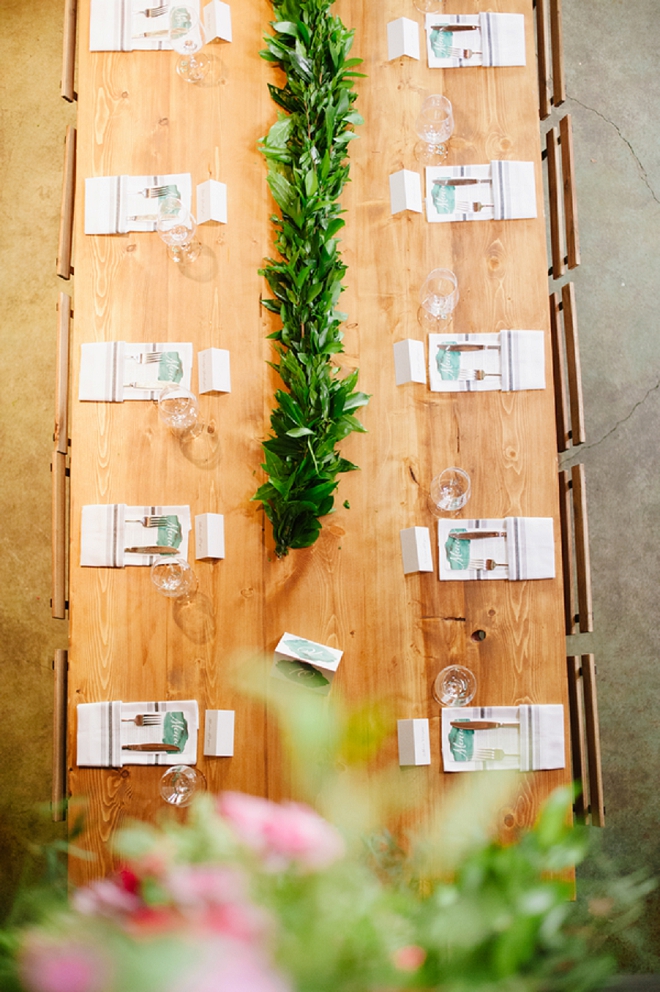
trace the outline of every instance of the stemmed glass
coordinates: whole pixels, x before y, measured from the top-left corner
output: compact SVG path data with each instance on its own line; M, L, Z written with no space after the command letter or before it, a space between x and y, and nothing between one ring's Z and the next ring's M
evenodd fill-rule
M440 330L443 322L450 317L459 299L457 276L450 270L442 268L436 268L428 275L421 288L419 298L421 303L418 313L418 319L422 327L432 332Z
M419 12L428 13L439 13L442 9L443 0L414 0L414 5Z
M204 56L195 57L203 46L205 42L204 26L196 10L187 4L177 4L170 9L170 39L173 49L183 57L178 62L176 68L177 73L186 81L192 83L198 83L205 77L210 67L210 60Z
M198 581L194 571L186 559L180 555L159 558L151 567L151 580L158 591L163 595L169 598L179 599L192 596L197 591Z
M432 513L437 516L444 514L453 514L465 506L471 494L471 481L469 475L460 468L450 467L434 477L431 483L428 503Z
M477 687L476 678L470 670L461 665L452 665L441 670L434 682L432 693L434 698L440 705L449 706L466 706L473 700Z
M206 781L201 772L189 766L183 765L174 765L166 770L163 774L160 781L160 793L163 799L172 805L181 806L188 806L199 793L206 790Z
M197 259L201 251L201 244L194 237L196 226L195 219L179 198L168 196L160 200L158 211L156 228L160 237L168 247L170 258L177 263L192 262Z
M158 399L158 411L161 421L176 435L182 440L186 441L199 436L204 429L204 423L200 417L198 398L189 390L177 384L170 384L161 390Z
M416 132L421 140L415 146L415 156L421 163L429 166L439 164L446 158L448 151L448 142L454 129L454 122L452 105L448 98L439 94L432 94L424 100L415 127Z

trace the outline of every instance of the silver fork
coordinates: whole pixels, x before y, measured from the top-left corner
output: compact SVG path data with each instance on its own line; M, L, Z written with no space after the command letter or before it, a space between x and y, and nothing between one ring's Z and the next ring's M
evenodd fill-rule
M467 60L471 59L475 55L482 55L482 52L477 51L470 49L466 49L454 47L451 47L450 52L450 56L453 58Z
M168 521L166 516L159 516L156 515L152 516L145 516L135 519L126 519L125 523L139 523L144 527L158 527L166 525Z
M132 361L142 364L146 364L160 362L163 352L157 351L155 352L142 352L137 355L129 356Z
M459 201L456 205L456 211L463 213L477 213L486 208L493 208L494 204L490 203L484 203L477 201Z
M151 714L138 714L132 718L122 718L122 722L132 722L137 726L151 726L160 725L162 722L162 714L156 713Z
M164 389L164 388L172 383L168 382L162 382L156 381L148 382L130 381L123 384L126 387L134 388L138 389L151 391Z
M178 193L177 185L170 184L168 185L154 186L145 188L144 190L138 191L138 195L144 196L148 198L159 198Z
M490 571L499 568L508 568L508 563L497 563L492 559L470 559L468 566L469 569L480 571L485 570Z
M488 377L501 377L501 373L488 373L483 370L477 369L460 369L458 377L459 381L481 381Z
M482 748L477 750L474 755L475 760L492 760L499 761L507 757L520 757L517 752L512 753L506 752L500 748Z
M135 12L138 14L141 14L149 18L158 17L166 13L169 9L167 4L150 8Z

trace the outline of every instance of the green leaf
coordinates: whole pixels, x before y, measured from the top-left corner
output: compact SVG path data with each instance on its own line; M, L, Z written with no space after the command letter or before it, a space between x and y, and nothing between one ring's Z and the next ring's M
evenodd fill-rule
M304 427L297 427L286 432L287 436L294 438L305 436L313 435L315 433L308 428Z

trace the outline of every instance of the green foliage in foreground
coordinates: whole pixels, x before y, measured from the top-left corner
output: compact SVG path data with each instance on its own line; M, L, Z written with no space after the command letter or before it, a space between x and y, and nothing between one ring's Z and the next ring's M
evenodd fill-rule
M346 317L336 309L346 268L337 250L337 234L344 225L338 200L349 173L346 150L362 117L353 109L355 68L361 60L349 57L354 34L328 12L333 0L284 0L272 3L276 19L261 56L287 74L284 86L269 85L271 95L281 112L260 146L269 166L268 183L282 216L272 216L278 259L268 258L262 271L274 297L262 300L263 306L281 317L282 327L272 334L279 360L273 364L286 388L276 391L276 405L271 416L272 435L263 444L268 481L255 493L272 524L278 557L314 543L321 531L320 517L332 512L338 474L357 467L338 453L336 445L352 432L364 430L354 411L368 402L368 396L356 390L358 372L341 378L333 357L342 351L340 323Z

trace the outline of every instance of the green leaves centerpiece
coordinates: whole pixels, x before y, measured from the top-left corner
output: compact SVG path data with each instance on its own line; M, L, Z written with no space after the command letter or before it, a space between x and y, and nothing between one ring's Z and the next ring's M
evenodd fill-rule
M268 183L282 216L272 216L278 259L268 258L262 271L274 297L262 300L263 307L281 316L282 328L271 334L279 360L272 363L286 388L277 390L271 418L271 435L263 444L268 481L255 493L272 524L278 558L291 549L312 546L321 531L320 517L332 512L338 474L358 468L338 453L337 444L353 431L365 431L353 412L368 402L369 396L356 390L358 370L342 378L333 356L343 351L340 324L347 317L336 309L346 268L337 250L337 234L344 225L338 200L349 173L347 154L354 127L363 121L353 108L357 58L348 58L354 34L329 13L333 0L274 0L274 35L268 35L262 57L285 72L285 85L268 87L281 112L260 146L269 166Z

